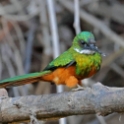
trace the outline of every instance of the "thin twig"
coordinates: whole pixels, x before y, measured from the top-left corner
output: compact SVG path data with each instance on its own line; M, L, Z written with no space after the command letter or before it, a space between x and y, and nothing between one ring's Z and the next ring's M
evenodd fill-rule
M49 15L50 21L50 25L52 37L53 47L54 58L58 57L60 53L59 48L59 40L58 31L56 18L54 6L53 0L47 0L48 8Z
M39 41L43 46L44 50L43 48L43 53L41 57L40 58L42 57L41 70L43 70L47 65L50 61L51 57L51 52L52 50L51 49L50 38L48 23L49 25L48 21L47 10L46 5L46 1L42 0L38 0L37 2L38 2L37 4L39 5L40 17L40 24L41 22L40 28L42 32L42 36L40 33L39 36ZM49 86L52 86L48 83L41 81L43 82L39 82L36 89L36 94L49 93L50 93L51 87Z
M1 53L0 56L0 80L2 76L2 68L3 70L2 66L2 62Z
M49 15L50 19L50 24L52 37L53 47L53 54L54 58L58 57L60 53L59 49L60 51L59 44L59 40L58 31L56 18L55 13L53 0L47 0L48 8ZM57 86L57 90L58 92L62 92L63 91L63 87L61 86Z
M29 73L31 64L31 58L33 46L34 36L36 28L36 26L34 22L33 24L34 20L33 19L30 23L31 26L29 30L28 34L27 38L28 36L27 41L26 50L25 54L26 52L25 57L24 69L25 73Z
M21 55L24 56L25 44L25 42L23 34L18 24L16 23L18 22L12 21L11 22L11 23L13 26L16 32L20 45L20 47Z
M58 57L60 53L59 48L60 50L59 45L59 40L58 31L56 17L55 15L54 2L53 0L47 0L48 9L50 20L51 33L52 35L53 49L54 58ZM63 90L63 86L57 86L57 92L62 92ZM59 124L66 124L66 119L64 118L62 120L61 118L59 122L61 123Z
M79 0L74 0L74 9L75 7L74 16L74 27L77 35L81 30L80 27L80 16L79 12L80 8L79 4Z

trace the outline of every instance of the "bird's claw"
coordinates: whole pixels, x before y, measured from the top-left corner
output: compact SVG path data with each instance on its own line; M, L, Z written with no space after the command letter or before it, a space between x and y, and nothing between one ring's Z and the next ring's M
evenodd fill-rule
M79 85L76 86L78 87L71 90L73 91L76 92L74 91L84 90L85 88Z

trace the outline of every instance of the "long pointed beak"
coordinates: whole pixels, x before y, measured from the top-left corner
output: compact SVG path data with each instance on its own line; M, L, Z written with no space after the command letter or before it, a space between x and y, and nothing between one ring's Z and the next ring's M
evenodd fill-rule
M89 47L90 45L90 49L95 51L99 53L103 56L106 56L106 54L99 50L97 46L94 44L90 44Z
M106 56L106 54L99 50L97 46L95 44L91 43L90 45L89 43L87 47L87 45L83 47L85 48L83 49L87 49L98 52L99 53L103 56Z

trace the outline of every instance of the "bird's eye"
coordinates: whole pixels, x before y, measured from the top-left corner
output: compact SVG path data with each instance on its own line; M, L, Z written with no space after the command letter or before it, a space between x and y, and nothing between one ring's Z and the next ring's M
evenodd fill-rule
M81 45L85 45L87 43L85 41L81 40L79 41Z
M80 40L79 41L80 48L81 46L83 48L89 46L88 43L84 42L86 41Z

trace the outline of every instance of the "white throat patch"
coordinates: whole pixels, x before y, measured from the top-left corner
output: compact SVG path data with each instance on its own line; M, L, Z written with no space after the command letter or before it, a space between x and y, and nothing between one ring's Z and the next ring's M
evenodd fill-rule
M85 50L80 50L76 48L74 50L79 53L84 54L94 54L95 52L96 51L88 50L83 49Z

